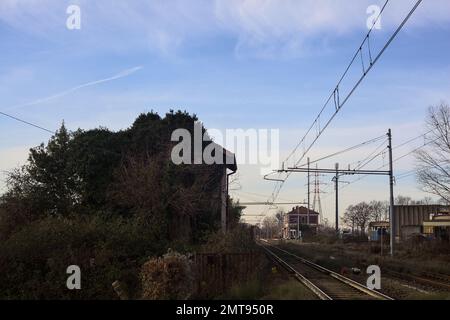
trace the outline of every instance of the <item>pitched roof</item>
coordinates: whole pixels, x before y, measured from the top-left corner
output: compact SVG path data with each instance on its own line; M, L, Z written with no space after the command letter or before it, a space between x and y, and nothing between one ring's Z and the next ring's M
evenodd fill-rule
M305 207L301 206L297 206L292 209L292 211L288 212L289 216L290 214L294 214L307 215L308 213L308 209ZM311 215L319 215L319 213L311 209L309 211L310 216Z

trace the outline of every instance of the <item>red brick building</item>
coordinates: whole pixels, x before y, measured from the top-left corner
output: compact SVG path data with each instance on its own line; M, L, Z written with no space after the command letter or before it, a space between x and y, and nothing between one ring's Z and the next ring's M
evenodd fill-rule
M319 225L319 219L320 213L316 212L311 209L309 211L306 207L300 206L295 207L289 212L284 216L283 238L287 239L298 238L298 228L301 231L306 229L315 233L316 233Z

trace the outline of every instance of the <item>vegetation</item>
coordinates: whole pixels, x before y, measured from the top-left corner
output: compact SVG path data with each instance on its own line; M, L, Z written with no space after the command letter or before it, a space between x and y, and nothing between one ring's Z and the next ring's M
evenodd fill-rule
M426 135L426 143L427 147L417 151L416 156L418 161L417 176L418 180L424 191L437 196L446 204L450 203L450 113L450 107L446 103L442 103L438 106L430 107L426 124L429 134Z
M194 292L195 280L193 264L189 257L169 250L169 252L160 258L153 258L144 264L141 271L142 291L142 298L151 300L162 299L169 299L182 300L190 298Z
M346 225L352 229L352 235L357 229L362 236L365 233L366 229L371 221L380 221L383 219L387 219L389 210L388 204L387 202L373 201L369 203L363 202L349 206L346 210L343 217L343 221Z
M389 221L389 202L385 201L371 201L370 203L362 202L348 207L344 213L343 222L351 229L353 234L357 231L359 234L364 235L370 222L381 221ZM421 200L415 200L408 196L399 195L395 198L394 205L427 205L435 203L428 196Z
M219 185L221 170L218 166L188 165L175 165L170 160L171 134L175 129L184 128L192 132L197 118L184 112L170 112L162 118L156 113L141 114L129 129L113 133L105 128L86 131L69 132L63 124L47 144L31 149L27 164L9 173L7 192L0 197L0 298L49 299L58 298L69 299L118 298L111 285L118 279L132 292L138 292L140 267L151 257L161 256L169 247L184 251L204 242L218 230L220 221L220 202ZM82 268L82 290L69 291L66 287L66 267L75 264ZM238 222L242 208L231 206L231 224Z

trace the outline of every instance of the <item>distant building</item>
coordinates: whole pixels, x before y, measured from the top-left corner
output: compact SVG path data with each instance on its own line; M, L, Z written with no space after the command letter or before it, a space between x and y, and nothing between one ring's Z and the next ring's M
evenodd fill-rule
M315 211L302 206L297 206L285 215L283 221L283 238L288 239L294 239L298 238L298 230L304 234L306 232L311 232L316 233L319 225L319 213Z
M423 222L423 232L425 235L432 236L438 239L446 241L450 241L450 213L438 215L432 217L431 221L427 221Z
M425 222L433 221L433 217L445 214L449 212L449 207L440 205L394 205L395 236L397 240L405 240L411 237L410 236L424 233L423 227Z
M388 238L389 231L389 227L390 225L388 221L379 221L375 222L370 222L369 225L369 241L380 241L383 236L387 236Z
M402 241L407 240L416 235L423 235L449 241L450 235L450 207L439 205L395 205L394 210L395 228L394 233L397 241ZM386 221L379 222L371 222L369 225L369 241L379 241L382 234L389 237L390 233L390 223Z

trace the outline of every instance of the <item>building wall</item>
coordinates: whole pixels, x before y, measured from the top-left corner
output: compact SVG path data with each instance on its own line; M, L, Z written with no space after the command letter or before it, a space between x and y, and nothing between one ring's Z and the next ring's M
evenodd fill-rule
M295 230L296 233L297 229L298 217L300 220L300 226L304 226L308 225L307 221L308 219L307 215L302 213L303 214L288 213L290 214L288 214L284 216L284 220L282 236L287 239L290 238L290 230ZM316 230L312 232L317 232L317 228L319 220L319 218L318 214L311 213L309 216L309 226L312 230ZM299 228L302 229L304 228Z
M289 214L289 223L292 224L296 224L297 222L298 216L300 219L300 224L307 224L308 217L307 216L307 215L300 214L300 215L295 214L291 214L290 216ZM313 224L314 225L318 224L318 216L316 215L312 215L312 213L309 217L309 224Z
M399 206L394 206L394 222L395 234L396 238L404 237L403 235L409 234L412 229L418 230L410 227L421 227L424 221L428 221L431 220L431 216L437 214L446 208L444 206L436 205L403 205Z

